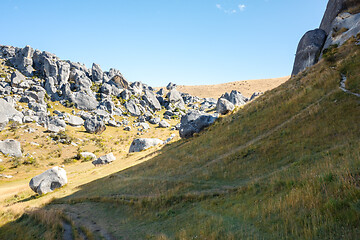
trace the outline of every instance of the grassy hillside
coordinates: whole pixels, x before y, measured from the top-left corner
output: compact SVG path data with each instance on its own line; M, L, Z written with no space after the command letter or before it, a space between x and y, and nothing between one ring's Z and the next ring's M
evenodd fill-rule
M359 93L360 75L360 47L355 45L355 39L351 39L346 45L327 53L317 65L262 96L232 115L222 118L204 132L188 140L181 140L163 148L157 156L139 165L80 186L78 191L66 197L54 199L51 203L34 212L30 212L0 228L0 239L32 238L29 232L41 238L61 238L61 218L72 224L75 237L118 239L355 239L360 233L360 99L338 89L342 73L348 77L347 88ZM50 224L46 217L52 215Z

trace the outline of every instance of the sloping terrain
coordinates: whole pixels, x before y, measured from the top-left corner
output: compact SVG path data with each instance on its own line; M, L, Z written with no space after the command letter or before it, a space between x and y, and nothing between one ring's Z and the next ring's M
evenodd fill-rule
M71 226L74 238L137 239L355 239L359 236L360 204L360 98L341 90L339 86L343 74L347 79L345 87L355 93L360 93L359 82L360 49L358 36L339 48L333 48L325 54L319 63L254 101L232 115L220 119L205 131L188 140L181 140L164 147L152 159L133 167L79 186L75 192L63 198L59 198L67 187L58 190L52 202L21 216L13 216L14 221L0 227L0 239L62 238L62 228ZM51 199L51 194L38 198L30 198L26 203L39 206L43 198ZM19 203L9 200L13 208ZM3 213L2 218L11 212Z
M268 79L263 79L240 81L232 82L220 84L208 85L197 85L193 86L181 85L177 86L177 90L181 92L191 94L189 95L196 96L202 98L207 98L211 97L214 98L218 98L226 92L231 92L232 90L236 90L242 93L246 97L250 98L254 92L265 92L272 89L277 87L288 80L290 77L289 76L285 77Z

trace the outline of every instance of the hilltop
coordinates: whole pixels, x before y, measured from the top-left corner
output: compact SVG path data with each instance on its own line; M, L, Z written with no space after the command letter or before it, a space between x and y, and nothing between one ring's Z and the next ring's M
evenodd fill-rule
M218 98L225 92L231 92L232 90L236 90L242 93L245 97L250 98L254 92L265 92L272 89L277 87L288 80L291 77L289 76L286 77L265 79L247 80L231 82L219 84L209 85L197 85L193 86L183 85L178 85L177 88L180 92L187 93L193 96L196 96L202 98Z

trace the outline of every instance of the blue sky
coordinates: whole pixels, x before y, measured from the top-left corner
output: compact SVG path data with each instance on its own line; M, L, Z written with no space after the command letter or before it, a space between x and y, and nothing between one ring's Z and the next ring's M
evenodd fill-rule
M171 81L180 85L212 84L251 79L270 78L290 75L298 41L305 32L318 27L327 4L327 0L126 0L55 0L2 0L0 44L21 47L27 45L54 53L61 58L84 63L90 68L93 62L99 63L104 71L111 67L119 69L129 81L141 81L152 86L162 86Z

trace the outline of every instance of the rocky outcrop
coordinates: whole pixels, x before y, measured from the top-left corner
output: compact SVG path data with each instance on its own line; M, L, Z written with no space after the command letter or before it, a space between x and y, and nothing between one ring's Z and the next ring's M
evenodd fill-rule
M214 123L217 118L217 116L216 115L208 114L203 113L195 110L196 111L189 111L186 115L181 118L181 123L180 127L179 132L181 138L188 138L192 137L194 133L198 133L204 129L205 128Z
M241 94L241 93L235 90L232 90L230 94L226 93L222 95L222 98L224 98L230 102L235 106L241 106L247 103L248 101L248 99Z
M161 106L158 100L153 92L148 90L145 90L144 92L143 99L149 107L150 107L155 111L159 111L161 110Z
M358 14L352 15L348 13L342 13L334 19L332 23L332 27L326 40L324 45L324 49L328 48L332 45L339 45L339 46L343 44L349 39L353 36L356 36L359 32L360 34L360 13Z
M346 0L329 0L326 10L320 25L320 29L324 30L327 35L329 34L332 29L332 23L334 19L338 16L338 14L344 10L346 6L346 3L345 5Z
M22 118L23 116L23 114L17 111L13 106L3 99L0 98L0 115L9 119L9 118L14 116L18 116Z
M36 193L40 195L48 193L67 184L67 180L66 171L63 169L59 167L54 167L31 179L29 183L30 188Z
M141 138L139 139L134 139L130 146L129 153L135 152L139 152L147 149L154 146L158 145L163 144L163 141L159 139L153 138Z
M133 116L137 116L136 117L141 115L141 111L139 107L133 99L132 99L128 101L124 104L124 106L129 113Z
M292 73L293 76L304 70L309 67L313 66L317 62L324 44L326 39L326 32L321 29L316 29L307 32L301 39L297 49L295 61Z
M344 0L329 0L322 20L319 29L308 31L301 39L297 49L294 66L292 72L292 76L296 75L307 68L312 66L318 62L322 55L323 50L327 49L331 45L336 44L341 45L352 36L356 36L360 31L360 20L357 15L351 16L353 15L343 12L353 5L356 4L360 5L354 1Z

